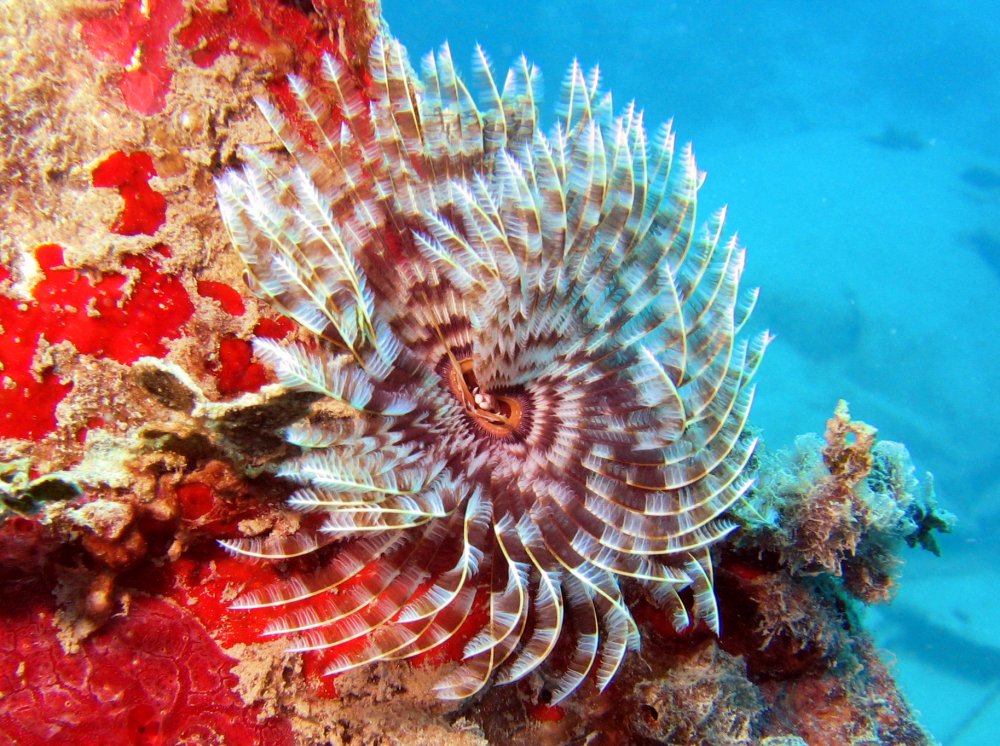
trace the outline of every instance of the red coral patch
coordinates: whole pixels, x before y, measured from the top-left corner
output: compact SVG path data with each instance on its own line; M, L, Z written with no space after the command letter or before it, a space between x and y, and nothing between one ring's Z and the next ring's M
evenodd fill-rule
M201 67L208 67L223 54L232 53L248 56L255 56L264 50L282 44L295 53L296 61L311 65L319 61L322 51L332 51L333 47L327 24L317 14L307 14L291 3L255 3L250 0L230 0L222 10L201 10L194 13L190 22L176 34L178 42L191 51L192 60Z
M55 408L73 386L60 381L53 372L40 373L33 370L33 366L41 322L32 311L33 305L0 294L0 323L4 331L0 337L0 370L2 374L0 381L0 437L36 439L53 430L55 426ZM0 265L0 282L10 279L10 270ZM48 254L47 247L40 247L40 258Z
M200 296L210 298L219 302L223 310L227 313L234 316L241 316L245 311L244 301L240 293L230 286L220 282L207 280L198 280L197 289Z
M280 317L276 319L272 319L264 317L259 319L253 330L254 336L277 339L282 339L292 332L295 327L294 323L286 317Z
M215 506L215 498L214 491L207 485L197 482L193 482L179 486L176 491L177 497L180 504L181 515L184 519L194 521L208 514Z
M208 67L220 56L227 53L252 54L270 42L270 36L261 23L259 15L260 10L247 0L231 0L220 11L206 10L195 11L189 23L177 34L178 43L191 51L192 62L201 67Z
M163 356L168 351L163 341L178 338L195 309L177 277L159 272L152 258L145 256L127 257L122 264L134 272L135 284L130 288L126 275L112 273L95 279L80 270L64 266L61 246L51 244L37 248L36 258L45 276L32 290L32 301L24 301L0 295L0 318L4 331L0 341L0 363L3 367L3 384L0 388L0 437L38 439L55 429L55 408L73 386L60 380L55 371L38 369L36 357L40 343L71 342L81 353L129 364L143 356ZM10 272L0 267L0 280L6 279Z
M181 0L125 0L111 10L92 16L83 23L82 37L92 54L101 59L110 59L122 67L117 73L118 87L127 105L136 112L145 115L155 114L163 109L174 71L167 65L167 51L172 31L185 17L185 3Z
M124 207L112 226L112 232L129 236L141 234L153 235L164 222L166 215L166 198L149 186L149 179L157 174L152 159L147 153L139 152L128 155L118 150L109 156L96 167L92 176L94 187L117 188L124 201Z
M144 744L205 743L284 745L294 743L289 723L274 718L258 722L259 706L247 707L234 690L238 680L231 670L236 661L225 655L190 612L158 599L134 597L128 617L118 617L82 643L79 653L66 654L60 646L45 593L20 587L10 599L14 607L0 628L0 660L20 662L17 666L5 665L0 671L0 732L13 742L27 746L56 743L99 743Z
M157 579L148 572L135 578L142 587L157 587L162 583L162 592L176 603L192 611L220 644L228 646L261 642L266 625L288 612L282 607L257 610L253 614L229 609L233 589L257 589L280 579L274 566L247 561L245 558L229 556L216 546L209 549L202 547L188 553L163 570L162 578Z
M232 395L257 390L267 382L268 375L266 369L261 363L252 361L252 347L249 342L236 338L225 338L220 341L219 358L219 367L216 373L218 390L222 395Z
M236 54L253 58L265 51L277 61L274 77L268 84L268 88L284 113L304 138L313 145L312 135L302 119L300 109L291 93L285 73L294 72L311 81L319 80L319 64L324 52L337 52L336 37L329 31L335 19L343 19L347 10L338 3L316 1L314 12L305 12L293 3L256 3L251 0L231 0L220 10L200 10L193 13L190 22L177 33L177 41L191 52L192 61L200 67L210 67L222 54Z
M44 335L49 342L69 341L82 353L129 364L143 356L161 357L168 352L163 340L179 338L183 326L194 312L194 307L180 281L175 276L159 273L151 256L128 256L121 263L127 268L137 272L136 281L130 292L127 288L128 278L120 273L108 274L93 283L87 274L72 268L48 269L45 279L32 290L44 325Z

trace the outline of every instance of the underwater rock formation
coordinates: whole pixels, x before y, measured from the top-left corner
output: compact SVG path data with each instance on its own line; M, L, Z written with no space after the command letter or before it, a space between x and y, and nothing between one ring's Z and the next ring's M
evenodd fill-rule
M295 535L310 519L284 507L294 486L273 474L273 465L297 455L280 431L323 404L314 393L288 391L254 352L254 338L308 344L309 336L248 293L214 201L214 178L238 163L238 145L249 141L281 154L252 99L272 99L287 116L295 110L288 74L318 84L323 52L335 54L360 87L366 79L366 55L379 24L372 2L331 0L309 4L237 0L219 6L176 0L99 5L23 1L0 21L4 75L0 119L10 137L0 157L0 308L2 376L0 463L0 736L22 745L93 738L142 743L377 743L701 743L928 743L857 620L859 603L883 600L894 582L898 553L907 543L932 548L934 532L948 529L951 520L935 508L928 479L917 484L902 448L882 443L840 410L823 441L806 439L784 454L758 448L748 468L757 472L757 485L733 508L739 531L711 547L721 634L700 623L678 632L671 615L628 583L621 590L643 643L600 694L590 681L556 705L548 682L535 672L513 686L488 688L468 703L439 703L431 687L462 658L464 644L444 645L411 662L383 662L334 677L321 676L331 662L320 654L290 655L261 633L281 612L231 610L234 599L287 578L289 565L247 562L222 550L220 538ZM679 600L690 610L695 599L684 589ZM750 450L746 433L735 448Z

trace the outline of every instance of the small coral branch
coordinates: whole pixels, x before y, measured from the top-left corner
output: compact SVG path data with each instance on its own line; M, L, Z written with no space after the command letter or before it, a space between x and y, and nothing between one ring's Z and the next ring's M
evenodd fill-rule
M844 400L839 400L833 417L827 421L827 429L825 434L826 446L823 450L823 459L832 477L853 490L854 486L868 475L872 468L872 449L875 443L877 430L863 422L851 420L847 404Z

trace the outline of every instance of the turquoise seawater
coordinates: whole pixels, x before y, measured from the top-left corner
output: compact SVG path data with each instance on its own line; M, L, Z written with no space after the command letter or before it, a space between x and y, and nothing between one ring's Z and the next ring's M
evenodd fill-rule
M900 593L892 605L870 610L866 617L923 723L946 746L996 743L1000 714L1000 602L997 541L1000 520L1000 2L881 2L802 3L778 0L626 3L573 0L486 2L482 0L383 0L385 17L415 59L447 39L458 62L469 61L476 41L488 49L496 68L504 68L523 52L544 71L547 111L552 111L564 70L575 56L586 68L598 62L619 106L634 98L652 125L672 117L681 140L691 140L708 180L702 192L702 214L728 203L730 225L749 249L746 281L763 289L755 320L778 334L760 373L754 417L770 449L785 447L799 433L821 431L839 398L850 401L852 415L878 427L882 438L906 443L918 468L933 472L940 502L960 518L956 533L942 540L943 558L913 550L907 554Z

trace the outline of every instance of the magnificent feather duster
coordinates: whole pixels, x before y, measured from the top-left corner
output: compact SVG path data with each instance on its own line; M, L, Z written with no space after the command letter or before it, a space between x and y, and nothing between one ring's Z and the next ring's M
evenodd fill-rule
M255 350L289 388L318 394L356 409L356 417L306 419L286 432L302 454L280 466L279 474L300 485L288 502L295 510L323 514L315 531L225 542L235 552L257 558L289 559L338 542L322 570L239 598L238 608L287 607L287 613L268 632L291 636L295 650L336 648L329 673L431 650L480 619L458 668L437 685L441 697L459 699L541 669L557 703L590 676L603 689L640 639L622 589L624 582L642 588L682 630L697 619L718 630L709 547L734 527L723 515L752 483L745 473L755 442L742 434L752 399L752 379L768 339L737 340L757 294L737 292L745 258L735 238L722 242L724 210L698 228L695 209L701 180L690 146L679 149L669 124L648 139L641 112L631 104L616 116L596 70L586 75L575 62L564 81L556 125L545 135L537 122L538 70L521 58L499 86L481 49L473 60L482 90L478 107L445 48L425 57L418 78L398 40L382 34L371 49L368 91L333 56L324 59L321 87L290 79L304 126L293 126L266 100L258 104L289 155L275 158L248 147L243 170L227 173L217 184L222 215L256 292L315 336L315 345L256 340ZM559 669L541 666L559 648Z

